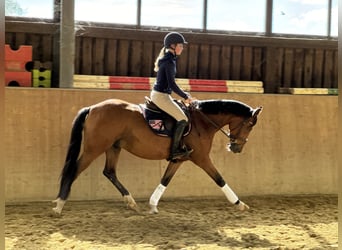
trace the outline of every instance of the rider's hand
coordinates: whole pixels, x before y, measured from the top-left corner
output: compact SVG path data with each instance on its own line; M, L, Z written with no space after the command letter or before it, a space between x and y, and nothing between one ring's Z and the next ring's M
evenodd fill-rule
M196 98L189 96L185 101L186 104L189 104L197 100Z

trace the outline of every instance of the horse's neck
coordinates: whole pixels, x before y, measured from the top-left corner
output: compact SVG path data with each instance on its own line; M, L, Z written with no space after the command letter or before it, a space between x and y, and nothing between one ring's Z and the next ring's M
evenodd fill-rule
M218 114L216 115L211 115L211 119L218 125L218 128L221 128L229 124L231 120L232 116L233 115L227 114Z
M198 117L204 125L205 129L213 132L214 133L218 131L221 128L228 124L229 124L230 121L232 117L232 115L228 114L207 114L201 113L201 111L198 112Z

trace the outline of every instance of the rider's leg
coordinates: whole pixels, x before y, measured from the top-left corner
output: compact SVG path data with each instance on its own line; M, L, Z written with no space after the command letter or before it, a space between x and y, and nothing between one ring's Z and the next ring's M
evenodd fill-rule
M162 93L155 91L151 91L151 97L152 101L161 109L173 117L177 121L176 125L174 129L174 133L171 141L170 154L169 160L175 160L189 155L192 151L182 147L180 144L185 127L188 125L188 118L180 107L174 102L172 98L169 94Z
M170 152L170 156L168 160L175 160L189 155L192 151L193 150L189 150L185 147L182 147L182 145L180 143L185 128L188 124L188 122L184 120L180 120L182 121L177 121L173 134L173 136L171 142Z

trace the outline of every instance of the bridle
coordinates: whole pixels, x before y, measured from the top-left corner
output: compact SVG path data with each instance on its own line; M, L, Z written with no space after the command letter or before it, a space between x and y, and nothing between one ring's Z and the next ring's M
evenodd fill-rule
M248 140L248 138L244 139L237 137L236 137L232 135L228 132L223 129L207 116L202 111L198 110L202 117L217 129L221 131L230 141L230 144L245 144ZM237 134L241 134L240 133L241 128L245 125L248 119L245 119L236 126L235 128L229 130L234 130L238 128L239 128L239 133ZM242 143L237 143L240 142Z

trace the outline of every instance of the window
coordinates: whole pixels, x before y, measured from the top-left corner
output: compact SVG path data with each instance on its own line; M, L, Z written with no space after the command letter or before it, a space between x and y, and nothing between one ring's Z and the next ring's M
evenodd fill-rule
M244 32L264 34L266 30L266 9L268 0L188 0L79 0L75 0L75 20L116 24L149 26L155 29L166 27L173 29L179 28L214 31L223 31ZM271 33L285 35L301 35L338 37L338 0L271 0L273 4L272 17L272 28ZM54 0L5 0L5 15L32 18L54 19ZM207 11L203 10L205 1L207 5ZM141 9L137 10L139 1ZM206 12L207 20L203 19ZM331 1L331 10L328 9Z
M75 0L75 20L79 21L102 22L106 23L129 24L136 24L137 20L137 0L82 0Z
M53 17L53 7L54 1L52 0L6 0L5 3L5 15L8 16L31 17L40 18L52 19Z
M338 0L332 0L331 18L331 31L330 35L336 37L338 36Z
M196 28L200 29L203 25L203 0L189 0L185 1L181 0L142 0L141 15L141 25L161 27L160 26L168 27L191 28Z
M245 0L241 1L235 0L208 0L207 23L207 29L210 30L240 31L251 32L265 32L266 12L266 0Z
M274 0L273 7L273 33L293 34L314 35L319 35L326 36L328 28L328 0Z

